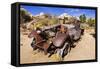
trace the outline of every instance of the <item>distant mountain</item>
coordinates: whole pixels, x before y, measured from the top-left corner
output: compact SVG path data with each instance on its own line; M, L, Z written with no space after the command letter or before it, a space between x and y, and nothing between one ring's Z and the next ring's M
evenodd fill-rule
M58 16L58 18L62 18L63 19L65 17L71 17L73 16L66 14L68 13L62 13L62 14Z
M43 16L44 14L44 12L40 12L39 14L35 15L36 17L39 16Z
M35 15L35 17L44 18L51 18L52 16L52 15L42 12L38 13L40 14Z

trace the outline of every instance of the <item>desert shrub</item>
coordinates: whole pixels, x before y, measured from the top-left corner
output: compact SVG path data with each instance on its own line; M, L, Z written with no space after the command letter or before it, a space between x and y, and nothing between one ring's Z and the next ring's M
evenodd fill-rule
M32 18L28 12L29 11L25 11L27 10L21 8L20 12L20 16L21 20L20 18L21 22L21 23L25 23L31 21L32 19Z
M54 18L52 19L50 19L49 24L52 25L57 24L58 23L58 19Z
M90 27L88 24L84 23L80 25L80 28L83 29L89 29Z
M47 18L43 18L45 19L41 19L36 22L34 26L35 28L39 27L40 28L46 26L53 25L58 23L58 19L54 18L51 19Z
M87 24L91 27L95 27L95 19L90 18L87 20Z

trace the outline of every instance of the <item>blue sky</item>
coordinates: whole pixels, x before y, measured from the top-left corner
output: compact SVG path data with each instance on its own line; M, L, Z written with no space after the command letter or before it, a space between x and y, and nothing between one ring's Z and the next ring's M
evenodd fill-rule
M91 18L89 17L94 18L95 18L95 10L91 9L86 9L72 8L66 8L52 7L48 7L34 6L29 6L21 5L21 7L25 9L33 15L36 15L40 13L41 12L47 13L50 14L59 16L60 15L63 13L66 13L70 15L78 17L82 14L85 14L87 16L85 17Z

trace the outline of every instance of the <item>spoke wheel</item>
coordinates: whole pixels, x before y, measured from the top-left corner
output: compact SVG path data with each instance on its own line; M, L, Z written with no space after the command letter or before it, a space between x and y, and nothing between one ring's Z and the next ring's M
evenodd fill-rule
M64 50L63 53L62 57L66 56L70 51L71 49L70 45L68 44Z

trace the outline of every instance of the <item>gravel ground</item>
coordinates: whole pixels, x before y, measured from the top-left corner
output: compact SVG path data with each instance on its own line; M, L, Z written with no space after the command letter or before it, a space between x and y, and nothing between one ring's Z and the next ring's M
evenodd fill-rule
M63 61L71 61L80 60L84 60L95 59L95 38L90 35L89 33L85 33L82 37L82 38L77 44L76 42L76 47L71 49L70 53L69 54L65 56ZM21 39L20 54L20 62L21 64L32 63L39 63L43 62L41 63L46 62L54 62L55 60L51 58L48 58L48 55L50 54L44 55L44 53L42 52L38 52L38 50L34 51L33 51L31 46L30 45L30 44L32 40L33 39L30 39L26 36L28 35L24 35L22 33L20 39Z

